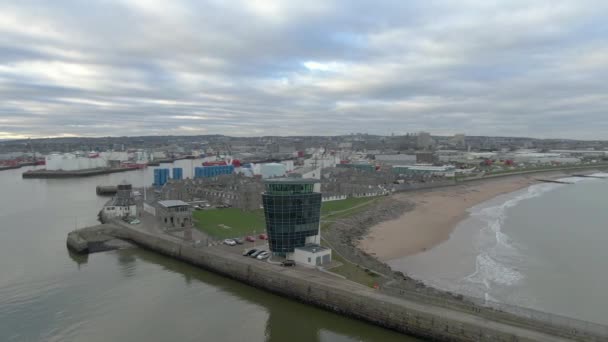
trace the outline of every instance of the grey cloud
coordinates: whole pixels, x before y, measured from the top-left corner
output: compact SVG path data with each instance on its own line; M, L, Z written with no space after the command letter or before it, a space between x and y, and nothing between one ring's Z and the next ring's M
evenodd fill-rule
M592 1L520 1L464 2L340 1L272 2L273 7L253 8L254 2L190 1L116 1L24 1L0 7L0 139L20 136L181 134L216 133L235 135L288 134L341 134L356 131L385 134L421 130L474 134L606 139L608 78L608 5ZM313 61L318 68L310 71L303 63Z

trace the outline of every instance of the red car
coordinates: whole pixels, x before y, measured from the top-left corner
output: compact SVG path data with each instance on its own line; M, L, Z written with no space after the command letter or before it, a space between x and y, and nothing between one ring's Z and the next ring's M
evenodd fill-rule
M245 239L246 241L251 242L255 242L255 238L252 236L247 236Z
M266 234L261 234L257 237L262 240L267 240L268 238Z

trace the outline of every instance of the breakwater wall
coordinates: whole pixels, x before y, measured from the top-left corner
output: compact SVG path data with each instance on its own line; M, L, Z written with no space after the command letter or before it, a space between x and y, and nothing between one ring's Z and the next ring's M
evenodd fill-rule
M122 226L105 225L103 229L105 234L131 241L142 247L189 263L268 291L341 314L362 320L410 335L438 341L566 341L573 340L549 333L541 329L514 326L461 311L438 306L428 303L390 296L349 281L321 273L316 275L296 269L285 268L247 258L215 248L195 247L174 237L146 232L138 228ZM576 338L575 340L594 340Z
M85 177L106 174L136 170L139 168L131 167L126 167L124 168L107 168L84 170L67 171L57 170L48 170L44 169L40 170L33 170L22 173L22 178L64 178Z

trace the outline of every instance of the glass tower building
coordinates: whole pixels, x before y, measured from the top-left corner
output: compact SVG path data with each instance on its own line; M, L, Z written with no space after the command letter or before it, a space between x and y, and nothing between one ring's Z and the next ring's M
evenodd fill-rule
M320 192L315 192L314 188L318 180L312 179L289 178L265 180L265 191L263 195L263 204L270 251L274 254L285 256L289 253L293 253L295 247L302 247L309 243L319 244L320 213L321 209L322 196Z

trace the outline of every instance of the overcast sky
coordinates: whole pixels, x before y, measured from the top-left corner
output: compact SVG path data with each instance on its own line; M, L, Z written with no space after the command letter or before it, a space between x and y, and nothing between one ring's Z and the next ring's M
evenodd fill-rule
M435 134L454 134L608 139L608 1L461 0L457 1L335 1L323 0L287 1L221 0L211 1L141 0L33 1L22 0L0 2L0 139L24 137L193 134L262 135L331 135L358 132L381 134L429 131Z

